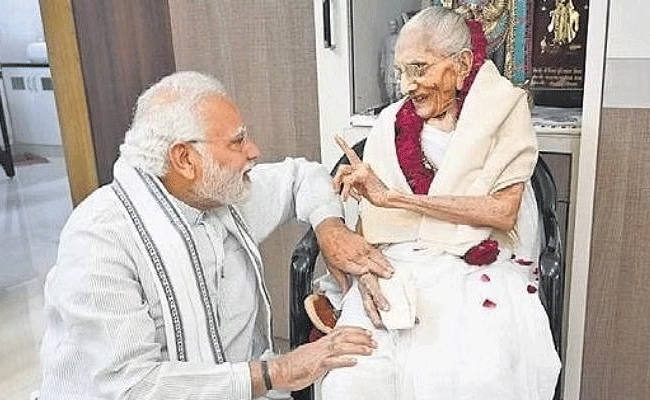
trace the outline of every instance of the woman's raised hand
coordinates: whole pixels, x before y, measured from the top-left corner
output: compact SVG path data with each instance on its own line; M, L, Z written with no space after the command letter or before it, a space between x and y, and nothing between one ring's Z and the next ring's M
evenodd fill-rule
M347 200L350 195L358 201L363 197L369 201L374 205L380 207L385 206L387 198L388 190L386 186L377 176L367 163L363 163L353 150L341 137L337 135L335 141L350 161L350 165L340 165L333 179L334 188L336 192L342 195L343 200Z

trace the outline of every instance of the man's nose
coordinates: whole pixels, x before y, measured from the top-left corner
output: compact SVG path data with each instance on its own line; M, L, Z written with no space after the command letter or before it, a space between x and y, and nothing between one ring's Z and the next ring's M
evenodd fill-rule
M259 148L256 142L251 139L246 143L245 147L246 155L247 159L253 161L257 159L260 155L261 153Z

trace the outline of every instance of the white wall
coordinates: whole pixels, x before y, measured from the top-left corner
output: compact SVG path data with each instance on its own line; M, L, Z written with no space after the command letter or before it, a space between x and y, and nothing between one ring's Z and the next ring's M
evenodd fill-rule
M647 25L650 19L650 9L648 0L611 0L610 5L610 10L607 49L607 58L650 58L650 30Z
M650 30L647 25L650 20L650 7L648 7L648 0L611 0L610 7L607 49L607 57L603 98L603 106L617 108L650 108Z
M27 63L26 50L27 45L32 42L43 41L43 30L39 4L39 0L0 0L0 63Z

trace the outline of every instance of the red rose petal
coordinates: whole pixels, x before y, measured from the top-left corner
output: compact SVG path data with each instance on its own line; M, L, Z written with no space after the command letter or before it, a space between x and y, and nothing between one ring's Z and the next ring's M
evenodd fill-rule
M486 282L490 282L490 277L486 274L482 274L480 278L482 280L480 281Z
M529 266L533 264L533 261L531 260L523 259L519 258L521 259L516 259L515 262L521 265L525 266Z
M532 273L535 275L539 275L539 268L535 268Z
M482 305L486 308L494 308L496 307L496 303L489 299L485 299L485 300Z
M468 264L478 266L491 264L496 260L499 253L498 242L491 239L486 239L477 245L469 249L465 254L463 258Z
M537 288L534 286L529 284L527 287L527 289L528 293L529 293L533 294L537 292Z

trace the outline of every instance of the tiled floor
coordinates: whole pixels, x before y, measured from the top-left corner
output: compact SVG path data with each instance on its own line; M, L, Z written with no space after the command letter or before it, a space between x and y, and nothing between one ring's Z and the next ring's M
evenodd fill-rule
M51 157L49 163L16 167L16 175L12 180L0 172L0 262L0 399L26 400L40 384L38 353L43 330L42 311L42 285L48 270L55 262L59 234L72 209L66 172L63 158Z

